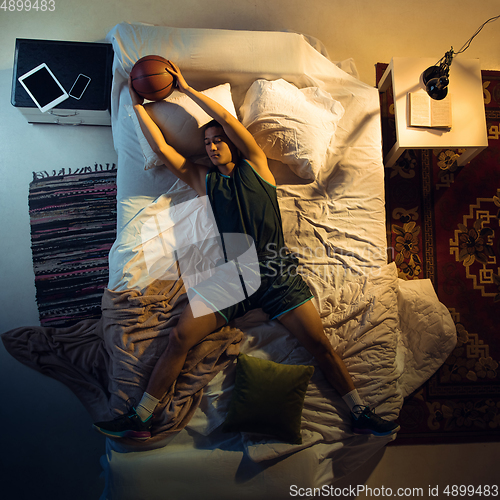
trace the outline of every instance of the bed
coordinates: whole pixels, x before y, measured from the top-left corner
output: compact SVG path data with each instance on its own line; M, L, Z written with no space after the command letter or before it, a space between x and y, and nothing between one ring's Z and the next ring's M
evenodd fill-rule
M164 272L173 265L151 241L169 232L151 229L151 221L168 211L174 222L177 249L194 241L204 241L213 234L194 192L159 164L136 128L126 81L134 62L144 55L158 54L177 62L190 85L220 101L238 115L264 148L276 179L286 243L300 260L299 270L311 288L328 337L346 363L363 400L385 418L396 419L404 399L438 369L455 345L456 331L449 312L439 301L428 280L406 281L399 278L396 266L387 262L380 114L378 91L358 80L353 60L332 61L319 40L292 32L256 32L174 28L121 22L106 35L114 50L112 98L112 133L118 157L117 186L117 239L109 255L110 279L103 300L103 318L96 324L84 324L65 333L93 356L71 358L64 369L79 371L71 377L50 372L73 389L97 421L124 413L129 398L140 398L155 360L187 300L182 278ZM323 487L350 473L395 437L357 436L351 432L348 409L317 368L309 381L300 415L300 440L292 443L255 432L224 432L224 423L234 394L238 355L294 366L315 366L315 361L279 323L256 309L213 335L194 349L175 388L161 407L162 416L153 439L143 442L106 439L106 452L101 461L107 483L101 499L288 498L300 488ZM174 93L166 102L150 106L177 147L187 155L204 162L194 137L205 118Z

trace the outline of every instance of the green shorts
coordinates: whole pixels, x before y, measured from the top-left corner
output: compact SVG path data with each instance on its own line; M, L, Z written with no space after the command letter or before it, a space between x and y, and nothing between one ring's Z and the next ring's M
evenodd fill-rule
M196 294L203 298L205 302L210 304L212 309L220 313L227 322L242 316L252 309L262 308L265 313L269 315L270 319L274 319L312 299L313 295L305 281L297 272L298 260L292 253L280 258L259 260L260 285L255 292L246 290L246 298L226 307L218 307L222 304L231 303L244 285L244 281L237 283L230 279L222 272L215 272L212 277L191 288ZM211 299L217 297L217 302Z

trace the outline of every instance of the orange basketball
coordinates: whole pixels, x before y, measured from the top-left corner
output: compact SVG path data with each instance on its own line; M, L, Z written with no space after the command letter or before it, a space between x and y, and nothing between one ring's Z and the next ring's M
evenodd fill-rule
M134 65L130 73L132 85L135 91L141 96L148 100L155 101L164 99L170 95L174 89L175 85L173 76L165 69L170 66L168 60L158 55L150 55L140 58Z

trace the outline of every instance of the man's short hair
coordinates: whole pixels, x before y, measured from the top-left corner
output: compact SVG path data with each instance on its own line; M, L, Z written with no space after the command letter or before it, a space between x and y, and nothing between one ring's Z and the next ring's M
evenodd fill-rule
M221 124L214 119L213 119L203 126L203 132L205 133L207 129L214 127L218 127L223 128Z

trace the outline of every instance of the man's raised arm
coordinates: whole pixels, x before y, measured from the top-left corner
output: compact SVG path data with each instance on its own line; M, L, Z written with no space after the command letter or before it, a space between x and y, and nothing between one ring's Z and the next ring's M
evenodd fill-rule
M177 89L187 95L203 109L208 114L221 125L229 139L262 177L275 185L274 177L269 169L267 159L264 153L248 130L243 126L239 120L218 103L212 99L190 87L185 80L180 70L176 64L169 60L172 68L166 68L174 77L177 83Z
M133 105L134 112L135 112L142 131L152 149L155 153L164 163L167 168L179 178L191 187L201 196L206 195L205 176L209 169L201 165L195 164L176 151L174 148L167 143L159 127L148 114L143 105L144 99L134 91L129 77L129 89Z

